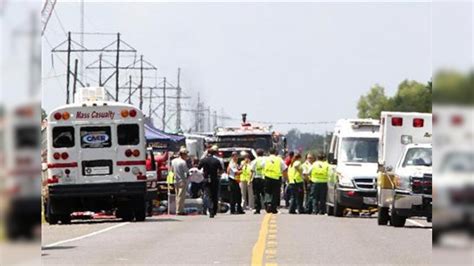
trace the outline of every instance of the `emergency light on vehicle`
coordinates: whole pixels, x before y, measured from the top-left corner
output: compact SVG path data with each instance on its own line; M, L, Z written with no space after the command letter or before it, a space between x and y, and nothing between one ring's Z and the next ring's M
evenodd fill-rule
M451 119L451 121L452 125L457 126L459 126L463 124L463 117L460 115L454 115Z
M391 122L392 120L392 126L403 126L403 118L401 117L392 117Z
M128 116L132 117L136 117L137 113L137 111L133 109L131 110L129 110L125 109L121 111L121 115L123 118L127 118Z
M54 114L54 118L55 120L59 120L63 119L64 120L68 120L70 117L71 116L69 112L59 113L60 112Z
M424 119L418 118L414 118L413 121L413 127L418 128L420 128L424 126Z

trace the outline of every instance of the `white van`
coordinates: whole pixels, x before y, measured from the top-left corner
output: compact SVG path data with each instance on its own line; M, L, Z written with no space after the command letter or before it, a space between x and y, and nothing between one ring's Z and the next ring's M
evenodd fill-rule
M346 119L337 121L334 131L328 155L328 161L330 165L328 185L327 204L327 211L328 215L343 216L344 209L349 208L355 210L362 210L376 207L376 183L378 154L379 134L379 121L370 119Z
M145 217L146 175L146 146L143 116L142 112L133 106L123 103L100 101L90 101L81 103L62 106L52 111L48 118L47 131L47 157L48 173L46 183L48 187L44 208L46 220L51 224L70 222L70 213L78 211L116 211L116 216L125 220L132 220L143 221Z
M432 185L432 115L428 113L402 112L381 112L381 135L379 147L379 175L377 187L378 195L377 201L378 205L378 225L386 225L389 221L392 226L404 226L406 218L413 216L423 216L431 220Z

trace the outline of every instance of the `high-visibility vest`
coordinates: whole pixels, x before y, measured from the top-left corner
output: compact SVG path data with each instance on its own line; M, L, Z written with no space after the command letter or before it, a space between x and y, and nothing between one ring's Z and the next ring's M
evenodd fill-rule
M323 161L315 161L317 162L313 163L312 168L310 175L310 180L314 183L326 183L328 180L328 175L329 165L327 162Z
M167 184L174 184L175 182L174 174L173 171L170 170L169 172L168 170L168 174L166 180Z
M282 175L281 168L281 164L282 162L280 158L274 155L270 155L265 161L264 172L265 177L278 180Z
M251 175L251 169L250 164L244 161L243 160L241 164L242 168L241 167L242 171L240 175L240 181L250 181Z
M301 183L303 182L302 171L302 165L300 161L296 161L289 167L288 172L288 179L290 184Z
M264 157L257 157L255 160L255 176L258 177L263 177L264 173L263 174L264 168L263 164L265 159Z

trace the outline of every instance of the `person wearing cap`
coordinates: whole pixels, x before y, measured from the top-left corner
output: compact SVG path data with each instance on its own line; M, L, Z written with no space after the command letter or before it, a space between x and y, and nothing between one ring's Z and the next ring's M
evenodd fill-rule
M239 185L241 190L242 196L242 205L244 209L253 209L254 207L254 199L253 190L251 184L250 184L252 172L251 169L251 159L250 154L246 152L242 152L241 155L244 159L241 163L241 167L242 171Z
M186 195L186 191L188 182L188 176L189 170L187 162L188 156L188 152L185 148L181 148L179 152L179 157L172 160L171 165L172 172L174 173L175 183L176 207L176 215L185 215L185 211L184 207Z
M239 166L238 159L239 154L233 151L232 156L227 169L227 173L229 178L230 202L230 210L231 214L245 214L241 205L242 197L241 191L239 185L241 172L242 172Z
M204 174L205 184L209 188L205 191L208 192L209 202L209 207L208 205L209 213L209 217L212 218L217 214L218 208L218 195L220 180L220 175L222 174L223 168L221 163L215 156L217 149L210 148L206 157L201 160L197 168L202 169Z
M257 152L257 157L251 163L251 167L252 173L250 182L253 189L254 199L254 208L255 206L254 214L260 214L262 207L262 203L264 199L265 195L264 188L264 176L263 172L265 159L264 156L264 151L261 149L257 149L256 154Z

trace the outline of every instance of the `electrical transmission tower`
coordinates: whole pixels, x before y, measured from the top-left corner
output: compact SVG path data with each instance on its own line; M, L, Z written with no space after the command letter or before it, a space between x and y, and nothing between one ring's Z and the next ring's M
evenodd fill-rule
M120 32L116 34L117 39L111 43L103 47L99 48L88 48L82 45L76 41L71 38L72 33L68 31L68 35L66 40L62 42L51 50L52 53L66 53L67 57L66 69L66 104L70 103L70 75L72 72L70 68L71 57L71 53L75 52L84 53L115 53L115 64L113 68L115 70L106 80L108 81L110 78L115 77L115 97L111 96L116 100L114 101L119 101L119 87L120 89L119 80L120 68L119 66L121 53L136 53L136 49L131 46L127 43L121 40ZM82 32L78 34L89 34ZM105 33L102 35L110 35ZM74 95L72 95L72 99L74 99ZM100 34L98 33L90 33L93 34Z

